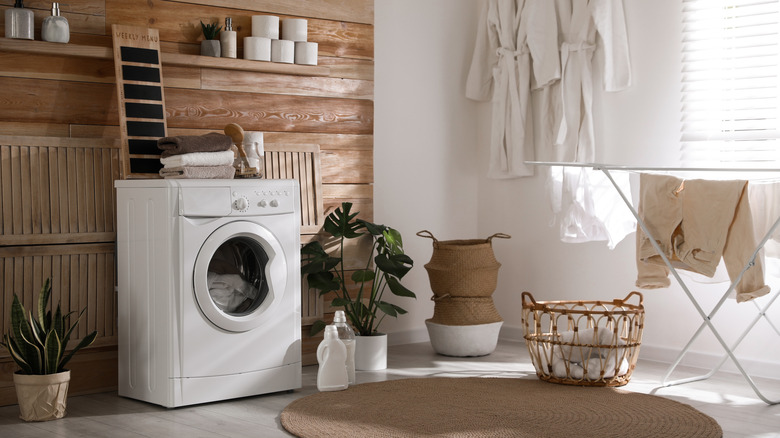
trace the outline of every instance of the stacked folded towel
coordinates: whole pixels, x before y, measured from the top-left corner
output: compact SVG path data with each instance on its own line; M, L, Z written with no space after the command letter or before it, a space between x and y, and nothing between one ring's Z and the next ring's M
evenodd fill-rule
M598 329L590 328L576 331L569 331L560 333L560 345L555 349L552 364L553 375L560 378L586 379L594 381L603 378L607 379L627 374L629 365L626 356L626 349L620 347L626 343L614 332L605 328Z
M179 136L162 138L158 140L158 148L162 150L161 161L164 167L159 172L162 177L167 178L208 179L232 179L235 173L235 169L232 164L234 159L234 154L231 149L233 142L229 136L218 133L211 133L199 136Z

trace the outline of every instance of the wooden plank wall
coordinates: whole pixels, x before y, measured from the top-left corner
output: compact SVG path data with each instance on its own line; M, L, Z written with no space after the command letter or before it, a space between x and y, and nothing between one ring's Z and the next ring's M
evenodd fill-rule
M287 75L185 65L163 65L168 135L197 134L221 130L228 123L239 123L246 131L264 131L266 143L320 145L324 207L326 212L346 201L352 201L365 219L373 220L373 0L73 0L60 6L71 27L71 45L111 49L110 27L113 23L159 28L164 61L166 53L198 55L201 37L200 22L222 22L230 15L238 35L238 57L242 57L243 37L251 35L251 15L265 14L309 19L308 40L319 43L319 65L330 68L329 77ZM41 279L20 283L16 276L44 276L51 272L61 286L93 294L105 313L92 312L81 330L85 332L100 325L107 331L98 344L77 356L73 363L74 373L88 371L104 377L92 383L74 379L71 394L110 389L116 385L116 352L114 335L115 312L107 306L114 301L113 280L113 218L106 217L113 193L68 212L67 228L55 228L64 222L38 223L27 218L37 206L3 181L2 190L10 190L1 202L12 202L11 230L21 225L23 233L2 233L0 255L6 254L3 271L21 274L3 277L0 315L8 312L8 295L17 292L29 298ZM0 51L0 136L54 137L54 145L85 138L114 142L119 136L113 60L96 57L63 56L55 51ZM74 155L80 171L102 178L115 173L116 158L96 155ZM14 403L10 372L14 368L4 350L0 352L0 405ZM27 0L24 5L35 12L36 40L40 40L40 26L52 7L49 0ZM41 168L28 167L29 179L43 178ZM3 149L2 167L17 163ZM303 342L310 359L317 340ZM0 0L0 14L13 5L13 0ZM60 267L69 253L69 270ZM79 234L69 231L71 222L76 224ZM0 35L4 34L4 22L0 21ZM74 265L86 265L76 273ZM304 242L317 236L302 236ZM96 196L85 190L83 196Z

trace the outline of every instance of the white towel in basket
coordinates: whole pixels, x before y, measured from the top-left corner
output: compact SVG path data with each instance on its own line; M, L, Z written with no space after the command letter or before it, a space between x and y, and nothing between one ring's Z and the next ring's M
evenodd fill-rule
M566 378L596 380L600 379L602 370L604 374L603 378L611 378L615 376L617 369L617 376L624 375L628 372L629 363L625 357L625 348L616 347L626 343L613 331L603 327L568 331L559 333L561 344L554 350L553 367L553 376L560 378Z

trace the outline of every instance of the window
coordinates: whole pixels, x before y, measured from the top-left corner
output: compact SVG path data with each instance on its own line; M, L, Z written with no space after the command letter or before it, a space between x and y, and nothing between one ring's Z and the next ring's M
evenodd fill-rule
M780 165L780 0L683 0L682 55L682 126L681 147L682 161L685 165L716 167L775 167Z

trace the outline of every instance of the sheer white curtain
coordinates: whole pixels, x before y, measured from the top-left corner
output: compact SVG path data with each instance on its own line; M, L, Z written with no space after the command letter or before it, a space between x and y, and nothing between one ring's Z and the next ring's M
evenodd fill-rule
M780 167L780 0L683 0L682 107L681 158L684 165L714 167Z

